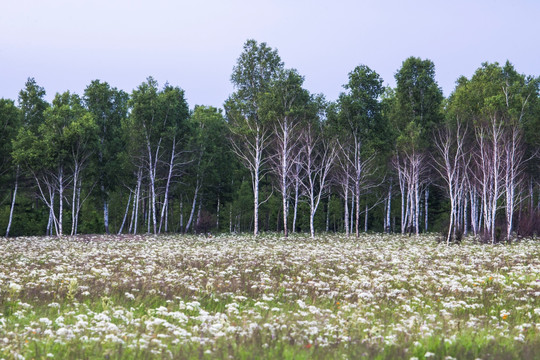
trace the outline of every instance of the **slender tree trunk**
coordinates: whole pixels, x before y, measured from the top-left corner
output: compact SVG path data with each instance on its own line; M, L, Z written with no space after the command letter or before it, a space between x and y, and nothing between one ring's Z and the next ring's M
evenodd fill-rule
M348 195L348 185L345 185L344 194L344 224L346 236L349 237L350 234L349 229L349 214Z
M198 209L197 214L196 224L197 228L199 228L201 216L202 202L203 201L199 201Z
M79 184L77 187L76 207L75 224L74 231L74 235L77 235L78 233L78 224L79 216L81 205L81 191L82 185L79 179Z
M98 157L100 169L99 179L101 194L103 205L103 213L104 225L106 234L110 234L109 223L108 198L107 194L105 190L104 181L103 171L102 170L104 165L103 162L103 158L104 138L102 135L100 138L100 143L101 145L98 153Z
M388 194L388 200L386 212L386 226L385 231L388 233L390 233L391 229L390 220L391 222L391 210L392 190L392 182L390 182L390 184Z
M455 211L455 207L454 200L453 196L450 197L451 205L450 219L447 237L447 245L449 245L453 232L455 236L455 232L454 225Z
M483 206L484 206L483 202L480 202L480 207L478 217L478 230L479 232L482 227L482 223L484 218L483 217Z
M360 186L358 178L357 177L355 184L355 200L356 204L355 207L355 230L356 234L355 234L358 239L359 235L359 230L360 210Z
M220 210L220 199L219 194L217 200L216 218L216 228L219 233L219 228Z
M364 232L367 233L368 229L368 208L367 199L366 201L365 210L364 227Z
M49 200L50 198L49 205L49 217L46 230L46 236L51 236L53 231L52 229L53 223L56 229L56 221L54 218L54 209L55 191L50 189L49 190Z
M315 231L314 228L314 217L315 213L314 209L315 209L314 199L313 192L311 192L310 197L310 232L311 238L314 238Z
M198 178L197 181L194 194L192 205L189 218L187 224L186 223L185 233L187 233L190 229L193 221L193 217L195 212L197 201L198 193L200 188L200 184Z
M350 225L349 223L350 229L350 234L353 234L354 232L354 228L355 222L354 224L355 206L355 193L353 192L351 192L351 202L350 221Z
M167 233L169 232L169 226L168 222L169 212L169 202L168 199L164 207L165 209L165 215L164 226L164 232ZM171 217L173 217L173 214L171 214ZM174 206L174 204L170 205L173 206ZM172 208L171 211L172 213Z
M499 180L498 171L500 163L499 154L499 145L496 137L494 137L493 146L493 164L494 164L493 168L494 174L493 195L491 207L491 214L492 244L496 243L495 242L496 232L495 225L497 205L497 201L499 197ZM496 124L493 124L494 129ZM495 134L495 130L493 133Z
M296 232L296 224L298 207L299 195L299 180L297 176L295 179L295 194L293 214L292 231L293 233Z
M479 229L479 213L478 202L475 188L471 188L469 191L469 195L471 207L471 224L474 236L478 235Z
M137 234L138 223L139 213L138 215L139 209L140 199L140 195L142 184L142 168L139 168L138 171L137 178L136 201L134 202L135 208L134 217L134 225L133 234Z
M467 236L468 234L469 223L468 206L468 199L465 193L463 197L463 230L464 236Z
M282 201L283 219L283 229L284 237L287 238L288 236L287 220L288 216L288 211L287 198L286 191L283 191ZM285 182L285 178L282 179L283 183L284 184L281 185L286 187Z
M126 220L128 215L130 202L131 202L132 195L131 191L130 191L127 204L126 207L125 212L121 225L117 234L119 235L122 234L123 229L125 225Z
M108 201L106 197L104 197L103 202L103 206L104 222L105 230L106 234L110 234L109 225L109 206ZM104 189L101 190L104 191Z
M401 186L401 180L400 180L401 200L401 233L403 234L405 233L406 219L405 206L406 206L405 202L406 196L406 191L404 186Z
M416 235L419 235L419 228L420 230L419 223L419 214L420 202L419 185L418 180L416 180L415 185L415 223Z
M173 137L171 156L169 164L169 168L166 185L165 189L164 202L161 213L158 233L161 233L162 226L167 209L168 209L169 193L170 186L173 172L175 156L176 141L176 137ZM167 223L165 223L165 231L167 231Z
M428 230L428 206L429 192L429 188L430 187L426 186L425 193L425 214L424 218L425 222L425 231L427 234Z
M259 231L258 227L259 205L259 174L258 170L257 170L254 175L254 182L253 186L254 192L254 211L253 218L254 222L253 227L253 232L255 236L257 236Z
M146 136L146 142L148 154L148 168L150 184L150 189L149 193L150 195L148 220L148 224L150 224L150 213L154 232L154 234L157 233L156 207L156 195L155 190L156 170L155 165L157 165L158 153L159 150L156 150L156 155L153 159L150 141L147 133ZM148 228L148 234L150 231ZM147 227L150 228L150 225ZM156 162L154 165L155 160Z
M58 229L57 236L62 236L63 234L63 205L64 189L63 166L60 166L58 178L59 180L59 206L58 225Z
M506 214L507 236L508 241L511 239L514 228L514 213L516 205L516 188L520 185L521 181L520 176L523 163L523 157L521 135L518 129L514 127L511 130L503 150L506 156L505 167L506 168L505 175Z
M73 181L72 206L71 216L72 218L71 231L70 235L72 236L75 234L76 218L76 212L77 190L78 183L79 169L79 165L76 161L73 173Z
M456 225L456 229L462 229L463 227L463 202L462 202L460 197L459 194L456 194L456 199L457 215L455 223Z
M155 198L153 198L150 200L149 198L148 203L146 220L147 222L147 234L150 234L151 232L151 217L154 209L156 209L152 206L155 205L154 200L155 202ZM152 189L150 188L148 191L149 195L150 194L152 193Z
M18 187L18 182L20 167L18 164L16 170L15 182L12 200L10 210L9 216L8 223L5 236L6 238L9 237L10 230L12 222L15 204Z
M414 212L412 211L413 203L411 197L412 197L412 193L409 188L408 190L407 188L406 198L406 202L405 221L405 228L404 232L410 232L412 215L410 215Z

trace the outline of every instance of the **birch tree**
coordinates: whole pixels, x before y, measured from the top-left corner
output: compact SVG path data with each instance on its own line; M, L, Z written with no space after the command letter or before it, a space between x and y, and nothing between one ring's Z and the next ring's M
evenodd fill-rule
M101 82L98 80L93 80L86 88L84 92L84 103L96 122L98 141L96 152L95 167L97 175L99 191L103 207L103 219L104 229L107 234L110 234L109 223L109 202L110 194L116 189L120 182L121 174L118 170L121 166L121 157L124 152L125 142L126 138L122 136L121 129L121 124L127 115L127 108L128 94L124 91L113 88L106 82Z
M310 234L313 239L315 232L314 223L314 218L322 197L325 196L329 188L329 175L337 154L336 145L333 141L322 133L320 128L312 122L308 122L301 137L302 147L301 163L305 173L303 184L309 202L310 210Z
M360 229L360 216L361 210L360 203L361 193L367 183L367 179L373 174L375 153L379 152L387 143L385 137L387 131L382 114L380 98L384 92L383 79L366 65L359 65L349 75L349 82L344 86L347 92L340 95L339 102L340 111L338 117L339 148L341 153L340 159L341 169L340 173L348 178L341 181L345 197L347 197L350 188L353 192L355 213L354 220L356 237L359 237ZM348 200L344 199L346 205Z
M46 94L45 89L39 86L36 82L34 78L27 78L24 89L19 92L18 103L20 111L20 125L17 129L16 138L12 140L25 139L27 134L36 133L38 128L44 121L44 112L50 106L44 99ZM6 232L6 237L9 235L11 227L19 185L19 181L21 174L25 174L26 167L20 162L21 158L15 155L15 147L12 147L12 160L15 167L15 182ZM12 145L16 143L9 140L9 143L3 143L6 145ZM5 135L9 134L8 130Z
M308 103L310 99L309 93L302 88L303 78L294 70L284 70L278 75L278 79L272 83L270 92L263 99L263 109L273 129L272 147L270 154L272 170L277 179L277 188L282 198L282 208L284 237L288 237L288 219L291 188L296 179L298 184L299 173L298 168L299 163L301 122L306 115ZM296 201L298 201L298 190L296 190Z
M190 134L188 122L189 114L188 106L184 96L184 91L177 87L166 85L160 95L161 99L161 116L165 125L164 132L164 149L167 153L165 155L168 160L166 163L166 178L164 187L163 202L161 209L158 232L161 233L163 227L166 233L168 230L168 223L169 203L171 191L171 187L174 182L178 181L184 170L183 168L190 162L185 148Z
M230 131L232 149L239 159L250 172L253 192L253 231L256 236L259 231L259 207L261 203L259 196L259 188L261 179L267 170L265 166L268 162L267 152L271 135L271 128L260 115L261 95L267 92L271 83L277 76L283 65L277 51L273 50L264 43L259 44L254 40L248 40L244 45L244 50L238 59L232 75L231 80L236 90L225 103L225 109Z
M399 133L394 164L398 167L397 170L400 175L400 189L402 193L402 209L408 204L405 212L402 210L402 233L406 230L404 224L408 223L407 229L413 227L416 234L420 231L419 219L421 186L425 179L421 177L427 169L426 152L430 146L428 140L431 136L433 128L442 118L441 107L443 98L442 93L435 80L435 66L430 60L422 60L418 58L410 57L403 62L402 66L395 76L397 85L395 92L396 96L395 107L392 113L393 123ZM407 191L407 196L402 192Z
M450 217L446 242L449 246L451 238L456 236L457 227L459 199L463 196L465 180L466 175L463 171L467 168L464 162L464 145L466 129L462 129L462 126L458 120L454 129L447 125L436 134L435 141L435 146L437 150L437 155L433 158L436 170L444 181L446 185L446 192L450 200Z
M130 100L132 108L131 115L132 125L138 132L144 148L142 156L147 170L149 185L149 222L154 233L159 233L158 222L162 224L158 217L158 206L157 201L160 170L165 166L166 180L164 187L164 203L162 209L161 217L164 217L168 206L169 192L174 169L178 162L179 142L182 138L188 113L187 104L184 98L184 92L179 88L166 84L163 90L159 90L157 81L150 77L133 92Z
M44 122L36 128L30 127L20 132L15 143L15 153L16 161L20 164L24 164L31 173L37 187L39 196L49 208L49 227L53 226L57 235L62 236L64 232L63 224L64 204L68 185L72 184L72 213L77 214L77 203L80 203L80 175L86 164L89 154L93 151L92 146L88 143L95 125L92 116L86 112L78 95L67 92L56 95L51 107L44 112ZM56 195L58 195L58 211L56 211L55 202ZM72 218L72 225L76 220Z
M482 222L485 235L492 243L499 240L497 234L503 231L496 226L498 210L504 207L505 213L506 237L510 240L514 227L514 214L518 200L516 192L524 176L526 153L533 153L534 146L527 148L523 140L523 129L528 129L535 118L535 107L538 100L538 84L536 79L518 74L508 61L504 66L494 63L484 63L473 75L470 79L463 77L458 80L456 88L449 100L449 111L458 115L474 127L474 135L473 160L470 173L475 178L468 183L473 231ZM476 217L477 212L481 213L481 218ZM477 199L481 203L476 205Z

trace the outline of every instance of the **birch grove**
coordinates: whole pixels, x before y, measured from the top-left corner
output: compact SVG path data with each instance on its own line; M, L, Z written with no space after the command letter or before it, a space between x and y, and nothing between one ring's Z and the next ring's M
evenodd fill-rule
M247 40L231 72L232 91L222 109L201 105L190 108L183 90L167 83L162 87L150 76L129 94L97 79L91 82L81 97L68 91L57 94L49 104L44 91L31 77L24 85L17 102L0 98L0 224L6 236L33 235L73 235L105 232L130 236L143 233L196 233L206 236L221 232L278 232L287 237L296 232L314 234L329 230L359 237L361 232L400 232L416 236L432 231L444 233L439 239L447 244L465 237L492 244L537 235L540 231L540 119L540 79L518 73L512 64L484 63L469 77L459 77L454 90L445 100L436 80L434 63L428 59L409 57L395 73L396 87L383 86L384 80L366 65L357 65L348 75L347 82L335 102L326 100L322 94L311 94L304 86L304 77L295 70L286 69L276 50L263 43Z

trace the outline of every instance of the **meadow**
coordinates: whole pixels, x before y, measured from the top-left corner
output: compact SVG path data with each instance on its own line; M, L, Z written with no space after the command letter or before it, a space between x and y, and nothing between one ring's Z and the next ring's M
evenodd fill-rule
M519 359L540 358L540 241L524 240L508 245L482 245L469 238L458 245L447 246L436 241L436 236L364 235L358 239L335 235L319 235L315 240L299 235L286 239L271 234L259 236L226 235L213 237L181 236L94 236L54 238L25 237L0 241L0 358L7 359L260 359L354 359L363 358L394 359Z

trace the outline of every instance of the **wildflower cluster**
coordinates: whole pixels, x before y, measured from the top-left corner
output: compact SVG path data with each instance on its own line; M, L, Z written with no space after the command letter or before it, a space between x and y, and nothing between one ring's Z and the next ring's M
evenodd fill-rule
M508 246L488 246L469 243L451 247L438 245L432 237L411 238L375 235L354 239L337 236L321 236L314 240L299 237L287 240L268 235L256 239L246 236L226 236L211 238L168 236L137 236L126 238L99 236L82 241L75 238L56 239L24 238L0 242L0 358L81 358L111 356L125 357L188 358L212 357L226 358L252 354L258 357L335 358L381 357L428 358L432 355L464 358L504 356L509 353L524 356L540 348L540 245L530 240Z

